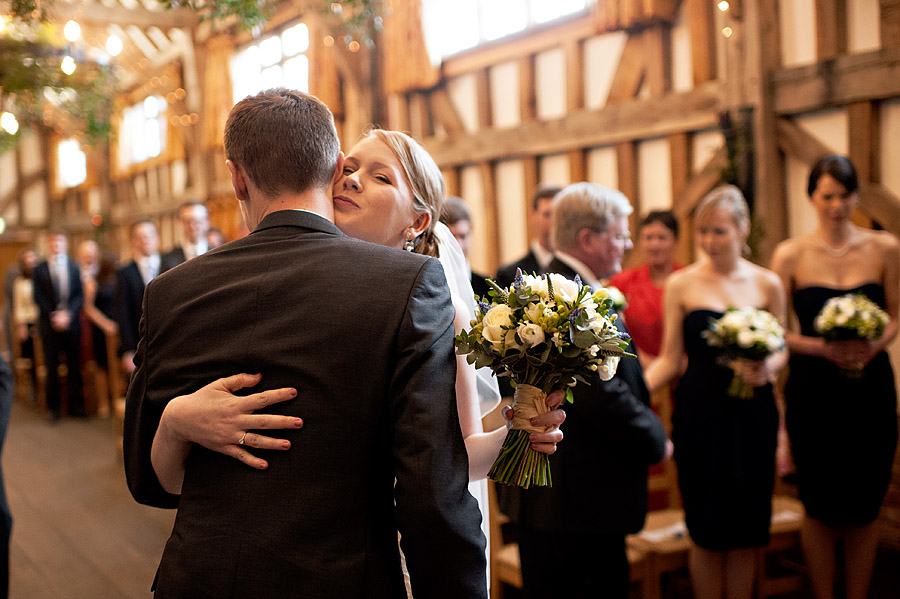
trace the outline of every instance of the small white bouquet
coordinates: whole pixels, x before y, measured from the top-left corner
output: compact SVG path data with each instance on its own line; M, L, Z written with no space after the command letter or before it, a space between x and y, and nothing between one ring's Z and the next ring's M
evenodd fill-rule
M614 286L607 286L606 289L612 301L612 306L618 313L628 308L627 298L621 290Z
M612 300L605 288L594 292L577 278L573 281L557 274L525 276L519 271L512 285L505 290L489 279L489 297L479 298L475 316L469 331L463 330L456 338L456 351L477 368L488 367L498 376L509 376L515 386L513 423L499 454L488 475L493 480L522 487L552 485L548 455L532 450L529 441L529 433L538 431L529 422L535 415L549 411L545 401L546 395L556 389L566 388L566 400L572 402L572 387L579 382L587 383L596 372L604 381L614 377L620 357L635 356L625 351L630 337L619 332L614 325L616 314L610 314Z
M739 360L763 360L771 354L784 349L784 331L777 319L767 311L750 307L744 308L729 308L720 319L711 319L709 328L701 334L710 346L722 348L724 357L735 372L728 392L731 396L746 399L753 398L753 387L742 379L738 366Z
M828 300L814 320L814 328L827 342L857 340L876 340L882 336L890 318L887 312L863 294L857 293L849 293ZM850 378L861 378L864 373L862 369L841 369L842 374Z
M815 330L827 341L838 341L859 339L864 340L875 340L880 338L890 320L889 315L875 303L862 294L856 293L850 293L842 296L832 298L827 301L815 319L814 324Z

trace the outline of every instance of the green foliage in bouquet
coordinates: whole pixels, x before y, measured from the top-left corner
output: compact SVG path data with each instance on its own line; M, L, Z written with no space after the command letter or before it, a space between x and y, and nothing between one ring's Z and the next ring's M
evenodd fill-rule
M889 315L875 303L863 294L857 293L851 293L832 298L827 301L817 316L814 322L815 329L827 341L838 341L862 339L871 340L879 339L883 335L885 328L890 321Z

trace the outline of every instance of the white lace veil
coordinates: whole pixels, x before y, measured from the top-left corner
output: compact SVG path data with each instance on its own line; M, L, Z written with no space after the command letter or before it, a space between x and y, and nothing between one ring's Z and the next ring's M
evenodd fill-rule
M474 317L476 304L474 298L474 294L471 284L471 272L461 248L449 229L444 223L438 222L435 228L435 234L438 244L440 254L439 259L443 266L450 290L454 301L461 301L467 308L468 314ZM481 417L492 411L499 403L501 397L496 379L488 368L476 369L477 385Z

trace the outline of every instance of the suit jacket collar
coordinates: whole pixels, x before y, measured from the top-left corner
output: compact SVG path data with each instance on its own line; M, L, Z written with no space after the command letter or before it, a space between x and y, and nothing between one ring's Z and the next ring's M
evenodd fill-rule
M301 210L282 210L266 215L251 234L264 230L273 228L290 226L295 227L300 227L332 234L345 236L332 222L321 216L312 212Z

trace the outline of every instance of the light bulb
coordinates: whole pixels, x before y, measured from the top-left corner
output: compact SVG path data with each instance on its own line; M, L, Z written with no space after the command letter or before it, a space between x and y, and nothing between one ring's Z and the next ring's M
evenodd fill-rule
M65 25L64 30L64 34L66 39L70 42L74 42L78 40L81 34L81 27L77 22L73 20L69 20Z
M75 72L76 68L76 64L74 59L70 56L67 56L62 60L60 68L66 75L70 75Z
M729 10L730 6L727 0L721 0L717 5L718 8L721 12L725 12Z
M119 55L123 49L123 43L121 39L116 34L111 34L108 38L106 42L106 49L109 54L114 57Z
M3 112L0 116L0 128L1 128L11 135L15 135L20 127L15 115L9 112Z

